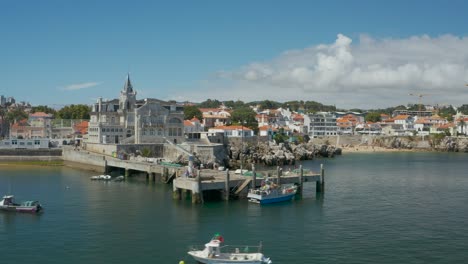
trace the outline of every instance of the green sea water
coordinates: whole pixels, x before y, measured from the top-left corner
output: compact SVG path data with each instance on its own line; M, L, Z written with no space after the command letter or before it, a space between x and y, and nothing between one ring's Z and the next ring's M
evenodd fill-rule
M222 234L227 245L257 245L259 241L263 242L264 254L277 263L464 263L468 261L468 155L455 153L382 153L378 154L349 154L330 159L323 159L303 162L304 167L318 172L321 162L325 167L326 186L324 196L316 196L314 183L306 183L303 196L291 202L264 206L249 203L245 200L208 202L202 205L192 205L190 201L172 201L172 186L159 183L153 184L135 179L124 183L89 181L92 173L65 167L28 167L22 168L0 167L0 194L13 193L18 200L38 199L46 210L42 215L21 214L0 212L0 263L178 263L181 259L188 263L194 263L186 253L191 245L201 245L208 241L214 233Z

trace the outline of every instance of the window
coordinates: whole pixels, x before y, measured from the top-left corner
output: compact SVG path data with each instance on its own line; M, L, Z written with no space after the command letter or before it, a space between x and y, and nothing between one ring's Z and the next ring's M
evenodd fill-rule
M34 143L36 145L40 145L40 140L35 140Z
M176 118L171 118L169 121L169 123L174 124L178 124L182 123L180 119Z

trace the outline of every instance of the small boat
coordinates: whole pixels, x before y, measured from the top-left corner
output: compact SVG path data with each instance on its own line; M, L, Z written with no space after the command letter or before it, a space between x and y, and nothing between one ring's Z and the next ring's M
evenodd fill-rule
M268 179L266 179L260 188L254 189L250 189L247 197L251 203L252 202L262 204L276 203L290 200L294 197L297 192L297 186L292 184L293 185L278 185Z
M101 180L111 180L111 176L109 175L100 175L99 178Z
M115 179L114 177L114 181L124 181L125 179L125 177L121 175L119 177L118 175Z
M93 180L111 180L111 176L109 175L98 175L96 176L91 176L90 179Z
M6 211L25 212L32 213L36 213L40 212L43 208L42 207L38 201L27 201L23 202L20 204L14 202L14 196L12 195L5 195L1 201L0 202L0 210Z
M240 170L242 169L237 169L237 171L236 169L234 173L237 174L243 174L248 172L248 170L244 169Z
M224 241L222 237L218 235L216 235L205 245L203 250L198 250L194 249L188 252L198 263L213 264L235 263L250 264L269 264L273 262L269 259L271 258L267 258L260 252L262 247L261 244L258 246L230 246L226 245L220 246ZM250 253L252 250L257 252ZM220 251L222 247L223 252Z

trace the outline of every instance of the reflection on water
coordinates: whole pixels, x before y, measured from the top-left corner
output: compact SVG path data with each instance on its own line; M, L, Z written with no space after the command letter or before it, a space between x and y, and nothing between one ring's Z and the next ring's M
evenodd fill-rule
M302 197L285 203L262 206L242 200L209 202L194 206L189 199L178 201L172 200L172 186L159 183L147 183L145 179L134 179L124 182L102 182L89 180L93 173L61 167L0 169L0 191L7 192L10 184L12 193L20 200L38 199L46 210L40 216L0 212L0 244L16 245L7 251L0 249L2 257L14 263L54 263L178 263L181 259L193 264L186 253L189 246L204 244L215 233L221 233L228 244L245 244L254 245L263 240L264 253L278 263L461 263L468 258L465 247L468 242L468 227L464 223L468 214L467 201L468 177L466 177L466 155L428 153L351 155L334 158L304 162L303 167L318 171L322 162L325 166L326 178L325 194L315 193L315 183L305 183Z

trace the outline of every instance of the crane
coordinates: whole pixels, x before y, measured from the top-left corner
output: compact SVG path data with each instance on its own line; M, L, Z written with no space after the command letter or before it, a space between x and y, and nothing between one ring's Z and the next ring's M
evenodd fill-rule
M410 96L416 96L420 99L418 99L418 103L419 107L418 108L419 114L421 114L422 101L422 97L429 95L430 94L419 94L409 93Z

